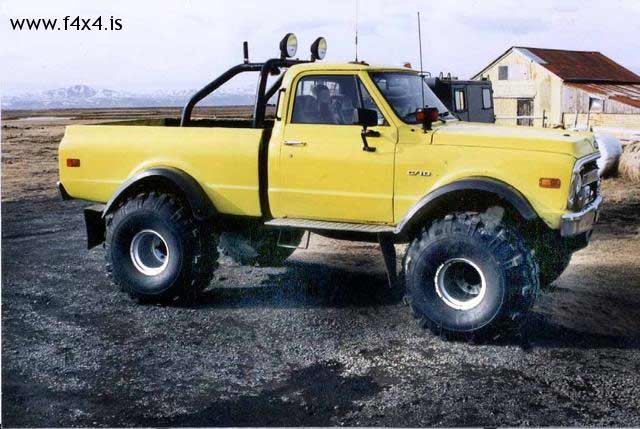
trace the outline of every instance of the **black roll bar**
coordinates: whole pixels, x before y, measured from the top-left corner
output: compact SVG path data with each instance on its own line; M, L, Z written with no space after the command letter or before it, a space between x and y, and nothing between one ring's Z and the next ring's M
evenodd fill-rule
M188 126L191 120L192 111L196 104L209 95L225 83L238 74L245 72L252 72L259 71L260 75L256 92L256 99L253 112L253 120L252 127L259 128L263 126L264 122L267 102L275 93L282 83L284 72L269 89L266 89L267 80L272 70L282 67L289 67L296 64L308 63L308 60L274 58L262 63L252 63L246 62L232 67L214 80L195 93L188 101L184 107L182 112L180 126L183 127Z
M231 68L214 80L195 93L188 101L184 107L182 112L180 126L183 127L189 125L193 109L197 103L206 97L232 78L240 73L252 71L260 71L263 65L259 63L242 63Z
M268 101L277 92L281 85L284 77L284 72L271 86L270 88L266 90L265 95L265 101Z

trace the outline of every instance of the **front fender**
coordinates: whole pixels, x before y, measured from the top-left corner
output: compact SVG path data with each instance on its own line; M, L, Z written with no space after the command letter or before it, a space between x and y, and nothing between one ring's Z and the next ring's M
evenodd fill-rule
M413 207L411 207L403 219L397 224L395 234L404 234L414 226L416 222L420 222L431 211L438 207L445 197L449 196L456 192L463 191L470 191L487 192L495 195L504 200L516 210L524 219L529 221L537 218L538 216L534 209L523 194L509 184L495 179L484 177L474 177L456 181L443 186L422 197Z

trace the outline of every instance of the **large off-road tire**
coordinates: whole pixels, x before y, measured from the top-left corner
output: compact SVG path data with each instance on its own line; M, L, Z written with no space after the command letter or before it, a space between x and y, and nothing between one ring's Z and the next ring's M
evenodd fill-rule
M235 262L242 265L277 266L281 266L290 255L296 250L295 246L298 246L304 234L304 230L290 230L286 231L287 237L286 241L289 247L283 247L278 245L279 230L260 226L236 232L224 232L221 236L219 250L222 255L229 257Z
M150 192L129 197L112 212L106 216L106 227L105 254L108 271L117 285L132 298L140 302L173 303L190 303L209 284L217 263L217 244L210 224L202 224L194 219L188 206L173 194Z
M538 266L533 254L517 230L502 222L486 223L476 213L462 213L447 216L443 219L434 221L427 229L421 231L408 248L404 264L407 299L414 313L424 328L428 328L438 335L477 339L508 329L520 326L526 319L526 315L533 305L539 290Z

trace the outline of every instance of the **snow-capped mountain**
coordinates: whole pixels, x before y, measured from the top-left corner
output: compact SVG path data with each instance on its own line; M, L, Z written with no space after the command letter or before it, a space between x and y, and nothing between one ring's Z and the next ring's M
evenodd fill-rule
M95 88L85 85L76 85L68 87L49 90L37 93L31 93L2 97L2 109L85 108L132 107L162 107L183 106L196 90L192 89L188 90L158 91L147 93L134 93L102 88ZM254 100L254 89L249 87L236 89L230 88L221 88L213 95L202 101L200 105L245 105L252 104Z

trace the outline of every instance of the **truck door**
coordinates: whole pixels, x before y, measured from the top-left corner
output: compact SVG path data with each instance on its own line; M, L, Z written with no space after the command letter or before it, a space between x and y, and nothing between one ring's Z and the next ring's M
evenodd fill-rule
M326 74L306 74L293 82L294 91L289 102L288 116L281 139L278 184L269 183L269 192L271 211L275 217L282 217L353 222L393 223L393 180L394 156L397 132L384 118L360 78L354 74ZM356 109L361 107L378 110L379 126L368 128L379 135L367 138L369 145L376 148L374 152L364 151L361 136L362 127L356 124Z

